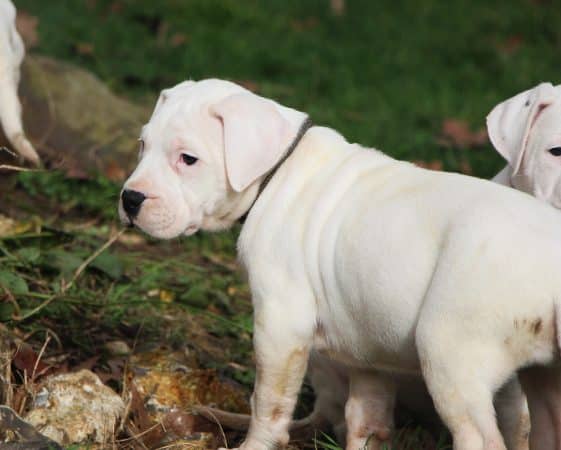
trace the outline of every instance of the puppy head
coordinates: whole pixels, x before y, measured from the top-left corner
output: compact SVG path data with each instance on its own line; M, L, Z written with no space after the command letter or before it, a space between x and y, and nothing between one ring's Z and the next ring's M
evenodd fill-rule
M534 88L519 94L495 107L487 117L487 127L490 138L497 151L504 157L512 168L511 182L513 187L527 192L550 203L557 208L561 208L561 87L555 87L549 83L542 83Z
M306 119L306 115L256 95L233 83L220 80L204 80L199 82L187 81L162 92L149 122L143 128L140 138L139 165L125 183L120 199L119 210L123 222L135 225L154 237L167 238L192 234L200 229L215 230L228 227L246 212L256 196L260 182L282 157Z

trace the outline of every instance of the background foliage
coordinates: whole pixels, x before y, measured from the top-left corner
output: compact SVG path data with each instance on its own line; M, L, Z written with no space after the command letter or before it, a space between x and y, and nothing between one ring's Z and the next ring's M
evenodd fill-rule
M32 52L53 56L90 69L115 91L140 103L154 104L159 91L188 78L218 77L237 81L254 91L311 114L314 122L334 127L352 141L376 147L397 158L415 161L432 168L458 171L489 178L505 164L485 140L485 116L495 104L542 81L559 82L558 63L561 50L561 9L554 1L540 0L377 0L348 0L344 15L333 15L327 0L61 0L15 0L17 8L28 13L28 32L37 34ZM54 361L62 359L69 368L94 355L104 354L107 340L123 339L132 345L161 342L172 347L188 345L197 351L201 363L250 387L253 379L251 356L251 312L248 289L235 265L235 230L215 235L204 234L171 242L157 242L133 232L95 259L71 289L64 288L82 262L104 242L117 225L116 204L120 187L102 174L79 180L60 171L1 175L0 217L12 227L12 236L0 238L0 319L11 332L40 348L44 332L55 333L60 344L46 352ZM55 299L24 321L25 315L54 295ZM217 337L219 352L201 346ZM107 369L105 357L96 362L98 371Z

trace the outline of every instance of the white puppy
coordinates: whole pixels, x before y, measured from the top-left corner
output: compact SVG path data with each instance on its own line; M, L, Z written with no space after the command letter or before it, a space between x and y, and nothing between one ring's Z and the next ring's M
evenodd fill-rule
M550 203L557 208L561 208L561 86L554 86L550 83L542 83L537 86L519 94L497 105L487 117L488 134L495 148L509 163L493 180L531 194ZM525 127L530 120L536 122L532 127Z
M20 67L25 51L22 40L16 29L15 23L16 11L10 0L0 0L0 122L6 136L15 149L21 156L35 165L40 163L39 156L24 134L21 116L21 105L17 94L20 76Z
M561 450L561 372L550 364L559 361L559 315L561 282L556 264L561 260L561 218L556 210L522 193L472 177L424 170L348 142L330 128L314 127L301 136L307 115L255 95L234 84L218 80L183 83L163 93L149 122L142 131L143 152L138 167L124 185L120 210L122 219L157 237L168 238L205 229L224 229L248 213L239 241L240 258L248 272L255 310L254 336L257 365L256 387L252 399L252 422L243 450L270 449L287 442L289 424L311 348L349 366L350 392L347 410L353 410L356 393L370 389L392 393L394 373L423 374L439 414L453 433L455 450L504 450L504 443L496 423L492 394L519 368L527 367L523 380L532 416L531 448ZM384 432L371 422L361 437ZM528 121L530 128L540 119Z

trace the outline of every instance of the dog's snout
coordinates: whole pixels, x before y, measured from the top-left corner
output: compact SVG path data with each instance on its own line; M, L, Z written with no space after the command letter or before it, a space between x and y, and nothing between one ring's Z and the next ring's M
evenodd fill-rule
M124 190L121 195L122 203L124 210L131 219L137 216L142 204L145 199L145 195L140 192L132 190Z

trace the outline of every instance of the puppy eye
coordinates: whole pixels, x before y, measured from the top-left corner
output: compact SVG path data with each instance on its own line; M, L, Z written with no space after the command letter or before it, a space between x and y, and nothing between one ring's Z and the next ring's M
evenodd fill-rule
M561 147L555 147L550 149L549 148L549 153L557 157L557 156L561 156Z
M198 160L199 159L191 155L184 153L182 153L181 156L182 161L187 165L191 165L195 164Z

